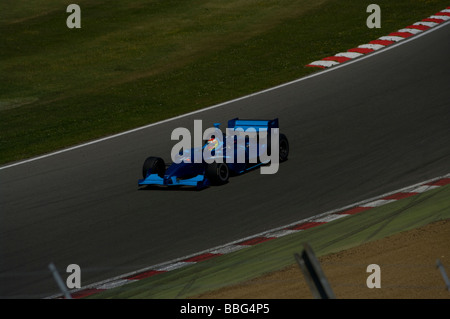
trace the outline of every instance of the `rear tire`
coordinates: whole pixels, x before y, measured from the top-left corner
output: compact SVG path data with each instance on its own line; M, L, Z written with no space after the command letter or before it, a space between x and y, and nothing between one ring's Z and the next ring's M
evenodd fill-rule
M216 185L221 185L227 183L229 178L230 172L228 167L227 164L223 163L218 163L214 162L212 163L207 165L206 170L206 176L211 183L211 184Z
M281 163L287 160L288 159L289 151L289 143L287 138L285 134L280 133L279 136L279 163ZM271 151L272 146L271 141L271 137L269 137L267 143L267 145L268 153L272 155L272 149Z
M289 143L287 138L284 134L280 134L279 139L279 159L280 163L285 161L288 159L289 151Z
M162 178L164 175L166 169L165 164L163 159L158 157L148 157L145 161L143 165L142 173L144 178L151 174L158 174L158 176Z

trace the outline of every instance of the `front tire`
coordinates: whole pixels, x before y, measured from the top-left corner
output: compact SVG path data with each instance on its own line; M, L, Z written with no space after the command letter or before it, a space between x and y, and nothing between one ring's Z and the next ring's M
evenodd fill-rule
M162 178L164 176L165 170L165 164L163 159L158 157L149 157L144 161L142 172L144 180L148 175L153 174L158 174L158 176Z
M229 178L230 173L229 170L228 165L224 163L218 163L214 162L212 163L207 165L206 170L206 176L213 185L221 185L227 183Z

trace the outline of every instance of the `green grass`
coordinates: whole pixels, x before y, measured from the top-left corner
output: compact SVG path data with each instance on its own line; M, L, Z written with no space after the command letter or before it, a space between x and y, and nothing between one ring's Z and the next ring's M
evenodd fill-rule
M339 219L326 224L283 237L248 248L208 260L183 268L160 274L88 297L89 298L147 298L164 299L187 298L226 286L237 284L270 272L282 269L288 266L295 264L294 253L300 253L304 243L309 243L318 257L336 252L395 234L404 231L426 225L434 221L450 219L450 185L448 185L351 216Z
M189 0L145 1L129 0L117 2L81 0L76 2L81 8L81 29L67 29L66 24L68 2L59 0L1 1L0 6L0 119L0 163L5 163L37 155L178 115L251 93L304 76L318 70L304 67L308 63L369 41L415 22L447 7L448 1L437 0L423 1L415 0L377 1L381 8L382 29L370 29L366 28L366 8L371 1L337 0L309 1L268 0L264 1L250 0Z

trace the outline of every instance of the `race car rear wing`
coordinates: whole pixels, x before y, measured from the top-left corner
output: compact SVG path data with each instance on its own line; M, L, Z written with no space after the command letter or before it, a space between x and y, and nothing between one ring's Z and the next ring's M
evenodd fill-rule
M266 131L270 132L271 127L272 128L279 128L278 118L276 118L272 120L258 120L242 119L236 118L228 121L228 128L232 128L236 130L236 129L241 128L245 131L250 128L254 129L258 132L262 131Z

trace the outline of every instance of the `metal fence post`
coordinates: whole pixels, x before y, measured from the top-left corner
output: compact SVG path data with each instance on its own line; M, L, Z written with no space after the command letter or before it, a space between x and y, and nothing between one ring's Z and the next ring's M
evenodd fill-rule
M318 260L309 244L304 244L304 249L301 255L295 254L294 255L297 262L304 275L307 282L313 294L316 299L334 299L336 298L322 269Z
M437 259L436 263L437 267L441 273L442 276L446 285L446 288L449 292L450 290L450 281L447 275L444 267L439 259Z
M48 267L52 273L55 280L58 286L66 299L72 299L72 298L67 288L53 263L50 263Z

